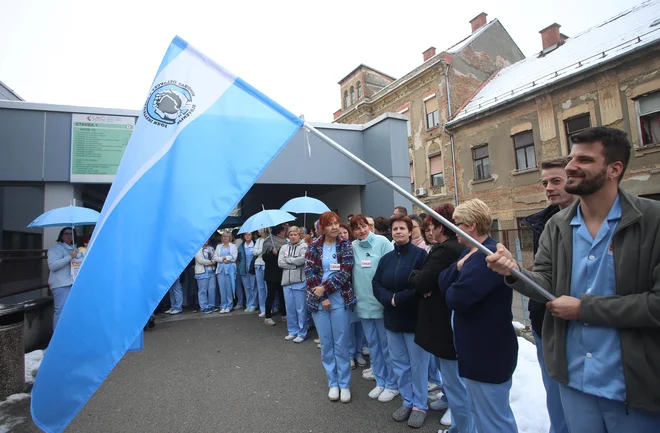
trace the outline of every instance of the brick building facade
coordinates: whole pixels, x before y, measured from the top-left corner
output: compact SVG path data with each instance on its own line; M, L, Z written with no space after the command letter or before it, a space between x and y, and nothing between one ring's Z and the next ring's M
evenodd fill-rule
M429 200L446 198L453 201L454 186L452 152L450 138L443 130L443 125L450 120L452 112L465 103L483 83L497 71L522 59L524 55L497 19L487 22L485 12L470 20L472 35L439 54L433 46L423 53L423 63L398 80L365 65L359 66L339 82L342 108L333 114L337 123L365 123L387 112L397 112L409 117L409 154L411 169L411 187L421 199Z
M500 230L519 229L522 218L545 207L545 196L539 184L541 160L570 153L569 135L587 127L600 125L622 129L628 133L633 146L633 154L621 187L637 195L660 199L660 25L660 1L646 1L596 27L569 38L559 32L559 24L554 24L541 31L543 48L541 52L499 72L459 110L445 128L454 135L455 144L459 199L481 198L493 209L496 220L494 227ZM430 200L433 206L443 200Z

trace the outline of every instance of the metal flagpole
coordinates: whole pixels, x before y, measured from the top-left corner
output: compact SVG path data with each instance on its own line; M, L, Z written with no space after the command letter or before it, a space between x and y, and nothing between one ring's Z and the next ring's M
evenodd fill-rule
M392 181L365 162L360 159L336 142L312 126L308 122L304 122L303 128L322 140L354 162L382 181L409 200L416 204L453 231L459 235L473 246L485 254L490 255L494 254L492 251L468 235L459 228L437 213L431 208L403 188ZM512 274L516 277L524 281L531 286L540 294L551 301L557 298L534 281L517 270L511 270Z

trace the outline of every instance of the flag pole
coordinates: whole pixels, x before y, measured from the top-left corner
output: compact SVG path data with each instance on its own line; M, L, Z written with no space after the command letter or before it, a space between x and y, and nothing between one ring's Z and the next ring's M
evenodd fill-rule
M420 207L439 221L464 239L471 245L487 255L492 255L493 252L446 219L440 215L427 205L400 186L350 152L339 144L315 128L307 122L304 122L303 128L329 145L385 183L397 192ZM544 297L551 301L556 299L556 297L518 270L511 270L512 274L516 277L524 281Z

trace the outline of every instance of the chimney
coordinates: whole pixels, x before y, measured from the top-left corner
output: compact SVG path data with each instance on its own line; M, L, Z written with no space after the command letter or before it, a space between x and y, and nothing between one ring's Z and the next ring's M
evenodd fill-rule
M423 61L425 62L429 59L436 55L436 49L435 47L431 47L424 51L423 54Z
M559 31L560 25L556 23L554 23L549 26L543 29L539 32L542 37L542 42L543 50L545 50L556 45L565 40Z
M487 21L487 14L483 12L482 12L470 21L472 32L473 33L477 30L485 25Z

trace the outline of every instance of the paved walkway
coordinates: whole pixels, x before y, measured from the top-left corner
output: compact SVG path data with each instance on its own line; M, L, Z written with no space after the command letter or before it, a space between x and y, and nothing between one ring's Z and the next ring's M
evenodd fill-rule
M350 404L332 403L327 398L327 383L320 361L320 352L312 340L317 335L312 331L309 340L301 344L285 342L286 328L276 315L277 327L267 327L255 314L206 315L186 313L182 315L160 319L155 328L145 333L145 350L127 354L69 427L66 432L201 432L264 432L268 433L327 432L408 432L413 430L391 420L391 414L401 403L400 397L386 404L369 399L367 393L376 383L362 380L359 368L354 371L352 385L353 400ZM10 431L20 433L39 432L29 418L29 398L0 406L0 422L22 418ZM424 427L418 432L437 432L441 413L431 411Z

